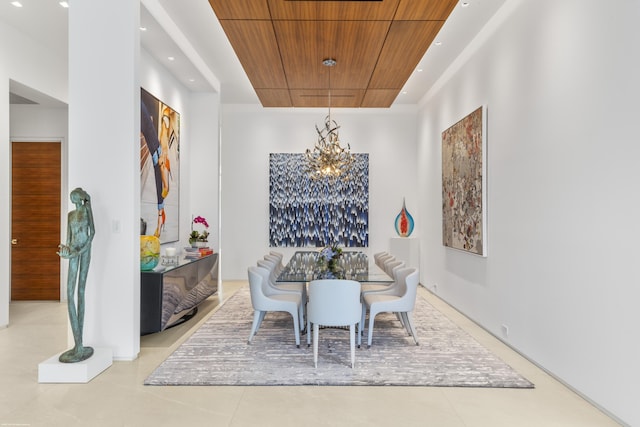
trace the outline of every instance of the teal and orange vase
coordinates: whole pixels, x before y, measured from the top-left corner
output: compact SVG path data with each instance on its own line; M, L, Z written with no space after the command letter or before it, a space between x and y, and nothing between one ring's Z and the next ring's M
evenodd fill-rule
M401 237L409 237L413 231L414 227L414 222L413 218L406 208L404 197L403 200L403 204L401 212L397 216L395 220L395 227L397 234Z

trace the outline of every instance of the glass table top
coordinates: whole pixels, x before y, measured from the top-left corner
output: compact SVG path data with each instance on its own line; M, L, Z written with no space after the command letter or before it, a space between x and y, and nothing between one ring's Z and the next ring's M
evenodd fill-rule
M343 251L337 263L339 267L344 274L343 278L363 282L393 283L393 279L374 263L373 258L369 259L366 253L357 251ZM298 251L291 258L277 279L278 282L302 282L325 278L326 271L326 267L319 259L320 251Z

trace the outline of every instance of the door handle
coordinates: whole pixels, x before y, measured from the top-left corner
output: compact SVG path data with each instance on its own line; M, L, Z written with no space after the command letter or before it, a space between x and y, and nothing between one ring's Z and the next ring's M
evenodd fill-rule
M11 240L11 244L13 245L17 245L18 244L18 240L14 238L14 239Z

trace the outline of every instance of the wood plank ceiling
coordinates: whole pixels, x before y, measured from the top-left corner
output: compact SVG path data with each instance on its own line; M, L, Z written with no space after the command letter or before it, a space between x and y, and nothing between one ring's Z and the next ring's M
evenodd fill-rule
M330 90L332 107L376 107L389 108L445 22L458 0L240 0L209 0L263 107L328 107ZM338 63L331 68L321 64L325 58L333 58Z

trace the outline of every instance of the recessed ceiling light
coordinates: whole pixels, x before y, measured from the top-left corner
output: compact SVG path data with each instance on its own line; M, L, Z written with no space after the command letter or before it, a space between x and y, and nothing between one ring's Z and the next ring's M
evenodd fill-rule
M19 1L13 1L10 3L14 6L19 8L23 6L22 5Z
M141 26L139 27L140 31L147 31L147 28L143 26Z
M167 59L170 61L174 61L175 58L173 56L169 56Z
M407 91L402 91L402 94L405 95L407 94Z
M438 46L442 45L442 42L441 41L437 41L436 40L435 45Z
M190 78L189 81L190 82L195 82L195 79L194 78Z
M417 69L417 72L422 72L423 70L424 69L421 68Z
M469 6L469 2L462 2L461 5L463 7L467 7Z
M66 1L60 1L59 3L61 7L65 8L69 8L69 3Z

